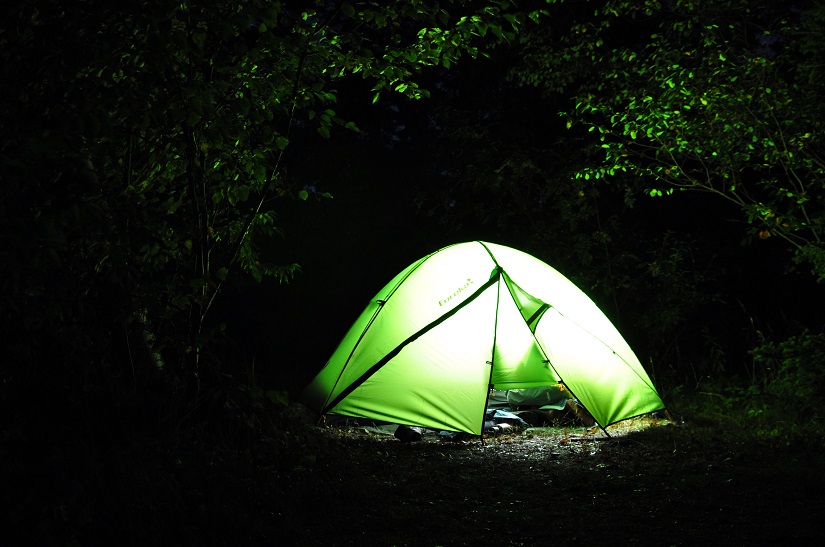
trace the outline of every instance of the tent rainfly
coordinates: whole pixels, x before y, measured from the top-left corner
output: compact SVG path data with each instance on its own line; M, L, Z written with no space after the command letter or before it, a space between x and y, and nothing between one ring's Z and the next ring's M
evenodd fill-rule
M304 392L305 402L318 412L481 435L489 391L533 388L562 383L603 428L622 420L664 409L663 402L636 356L611 322L579 288L552 267L526 253L496 244L476 241L450 245L420 259L396 275L373 299L351 327L331 357Z

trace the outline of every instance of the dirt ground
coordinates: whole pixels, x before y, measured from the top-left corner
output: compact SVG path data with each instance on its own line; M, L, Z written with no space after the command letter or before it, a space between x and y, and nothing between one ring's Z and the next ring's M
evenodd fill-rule
M174 545L382 546L685 545L813 545L825 537L825 464L814 450L753 440L752 436L722 432L715 426L646 419L631 420L608 428L609 438L601 429L573 428L527 429L479 440L445 441L431 435L418 442L403 442L391 435L374 433L358 427L315 427L286 415L270 429L229 427L218 444L194 430L173 447L135 437L132 443L87 456L79 449L62 454L49 465L31 466L31 458L7 466L6 486L18 484L17 494L7 489L2 498L12 506L3 511L5 537L21 537L14 545Z
M283 487L286 497L277 515L289 530L282 542L295 545L584 545L811 544L825 536L821 521L825 518L825 468L816 455L758 444L739 446L712 429L641 418L608 428L608 433L583 428L531 430L480 440L446 442L433 438L411 443L356 428L327 430L328 446L296 467Z

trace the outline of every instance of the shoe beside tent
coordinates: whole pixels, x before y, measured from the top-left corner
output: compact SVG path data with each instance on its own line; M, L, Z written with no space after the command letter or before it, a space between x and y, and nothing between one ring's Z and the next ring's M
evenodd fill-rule
M602 427L629 418L664 409L664 405L638 359L612 323L582 291L552 267L523 252L497 244L475 241L445 247L412 263L378 292L344 337L330 359L304 392L306 403L321 414L336 414L433 429L481 434L489 391L534 388L562 383Z

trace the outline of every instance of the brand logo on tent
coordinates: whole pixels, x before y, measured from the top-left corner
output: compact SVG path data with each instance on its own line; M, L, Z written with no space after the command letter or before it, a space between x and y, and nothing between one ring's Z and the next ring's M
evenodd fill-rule
M473 283L472 279L467 278L466 283L460 287L450 295L443 299L438 301L438 306L443 306L450 302L453 298L458 296L461 293L469 288Z

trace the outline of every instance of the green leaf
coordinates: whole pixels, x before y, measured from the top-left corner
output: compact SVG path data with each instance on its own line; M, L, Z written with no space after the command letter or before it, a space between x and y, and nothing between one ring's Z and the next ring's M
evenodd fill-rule
M305 201L308 199L309 195L308 191L303 189L298 192L298 196L301 200Z
M278 136L275 141L278 148L278 149L283 150L287 147L289 143L289 139L285 137L281 136Z
M277 390L271 389L266 391L265 395L273 404L285 406L289 404L289 392L284 390Z

